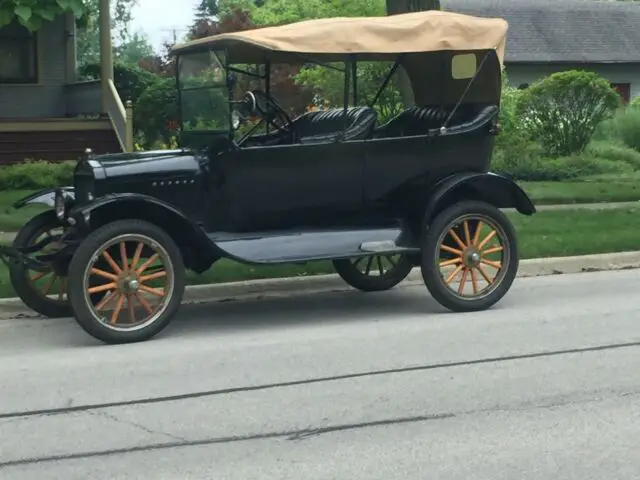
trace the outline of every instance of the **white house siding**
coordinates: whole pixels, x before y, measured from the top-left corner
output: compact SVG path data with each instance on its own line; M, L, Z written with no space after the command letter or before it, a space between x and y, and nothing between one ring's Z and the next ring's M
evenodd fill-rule
M38 34L39 77L41 84L15 85L0 84L0 118L30 118L63 117L66 112L65 100L63 90L65 84L66 48L65 18L61 16L54 21L45 23Z
M613 64L564 64L560 65L542 64L531 65L517 64L511 64L506 64L506 71L510 84L517 87L522 84L531 84L544 77L557 72L575 69L579 69L592 71L600 75L608 80L612 83L630 83L630 99L640 96L640 63L634 64L617 65Z

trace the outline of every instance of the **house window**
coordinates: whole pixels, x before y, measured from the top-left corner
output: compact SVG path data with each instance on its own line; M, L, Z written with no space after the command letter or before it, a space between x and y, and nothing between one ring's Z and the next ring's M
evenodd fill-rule
M624 104L628 104L630 100L630 84L628 83L612 83L611 86L618 92L622 99Z
M0 84L21 83L38 83L37 60L37 50L35 34L31 33L25 28L19 25L13 24L0 28Z

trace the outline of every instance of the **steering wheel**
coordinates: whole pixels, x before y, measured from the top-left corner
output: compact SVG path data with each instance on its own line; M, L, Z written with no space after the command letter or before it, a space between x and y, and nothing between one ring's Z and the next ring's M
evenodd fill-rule
M243 100L243 109L246 112L257 112L269 124L279 131L288 133L292 131L292 121L290 117L287 113L271 96L260 90L253 90L245 93Z

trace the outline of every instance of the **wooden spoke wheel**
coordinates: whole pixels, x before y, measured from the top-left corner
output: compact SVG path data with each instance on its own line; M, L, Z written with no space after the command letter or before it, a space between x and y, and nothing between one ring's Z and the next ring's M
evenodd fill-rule
M501 299L511 287L518 269L518 256L515 230L508 219L499 209L483 202L464 201L450 207L435 218L427 233L423 249L421 269L426 286L438 302L453 311L472 311L486 309Z
M16 293L27 306L41 315L52 318L71 316L71 309L68 303L66 275L56 272L52 264L48 271L44 272L33 271L24 266L11 266L10 273L11 283ZM62 237L63 229L53 210L49 210L39 214L32 218L21 228L13 242L13 247L23 247L32 246L44 241L49 241L41 250L29 256L34 256L52 253L59 248L58 240Z
M107 343L125 343L146 340L157 334L167 326L180 304L184 290L184 266L181 253L173 241L164 231L149 223L135 220L115 221L98 229L85 239L76 251L69 269L69 282L70 300L78 323L91 335ZM99 302L93 298L97 294L103 294Z
M403 255L385 254L376 255L351 259L342 259L333 261L334 267L342 279L354 288L364 291L380 291L387 290L395 286L405 279L412 269L413 265L407 257Z

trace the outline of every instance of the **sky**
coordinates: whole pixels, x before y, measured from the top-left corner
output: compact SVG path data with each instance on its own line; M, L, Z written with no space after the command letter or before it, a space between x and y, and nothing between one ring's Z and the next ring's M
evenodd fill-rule
M131 28L133 32L137 31L144 32L155 49L159 51L164 40L172 40L174 28L179 39L185 34L188 27L193 22L194 9L199 0L138 0L138 5L133 9L132 14L133 18L131 24Z

